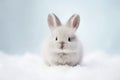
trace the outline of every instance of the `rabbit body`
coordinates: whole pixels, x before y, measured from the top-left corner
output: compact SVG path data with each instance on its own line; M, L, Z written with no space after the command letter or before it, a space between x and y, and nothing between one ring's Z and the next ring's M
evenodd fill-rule
M46 64L50 66L59 65L65 65L74 66L81 63L82 59L83 51L82 45L80 41L76 35L75 36L75 32L77 28L79 25L79 15L73 15L67 23L66 25L61 25L61 23L55 14L54 15L53 13L48 15L48 23L51 30L51 33L49 37L46 42L45 41L43 52L42 50L43 56L43 58Z

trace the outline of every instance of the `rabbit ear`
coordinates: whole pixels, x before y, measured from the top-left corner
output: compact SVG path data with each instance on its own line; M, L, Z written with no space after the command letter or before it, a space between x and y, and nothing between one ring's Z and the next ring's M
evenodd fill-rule
M71 16L67 23L67 26L71 28L74 28L76 30L78 28L80 21L80 16L77 14L75 14Z
M48 24L50 28L54 28L61 25L61 23L57 16L53 13L49 14L48 15Z

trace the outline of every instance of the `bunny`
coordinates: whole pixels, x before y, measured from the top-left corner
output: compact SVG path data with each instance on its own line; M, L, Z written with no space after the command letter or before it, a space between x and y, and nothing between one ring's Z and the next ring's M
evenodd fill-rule
M71 17L65 25L62 25L60 21L57 16L53 13L49 13L51 14L48 14L48 25L51 31L51 33L49 37L45 43L43 49L42 54L43 52L43 59L45 63L49 66L66 65L71 66L75 66L81 63L83 55L83 48L81 43L77 36L75 34L76 31L79 26L80 18L78 14L75 14L71 16Z

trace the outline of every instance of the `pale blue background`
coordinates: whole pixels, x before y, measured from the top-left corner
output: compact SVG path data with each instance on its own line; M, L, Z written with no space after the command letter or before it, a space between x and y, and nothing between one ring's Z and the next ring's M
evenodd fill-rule
M77 34L81 39L83 43L85 52L87 52L97 50L101 50L113 53L119 53L120 51L120 0L0 0L0 50L9 53L22 53L27 51L34 52L39 52L40 44L49 33L49 29L47 25L47 17L48 13L53 12L58 16L63 23L65 23L73 13L79 13L81 17L81 21L79 29L77 30Z

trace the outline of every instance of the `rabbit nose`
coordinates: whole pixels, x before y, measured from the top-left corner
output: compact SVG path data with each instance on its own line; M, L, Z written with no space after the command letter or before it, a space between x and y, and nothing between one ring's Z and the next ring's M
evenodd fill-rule
M65 42L60 42L61 46L60 47L62 50L64 47Z

